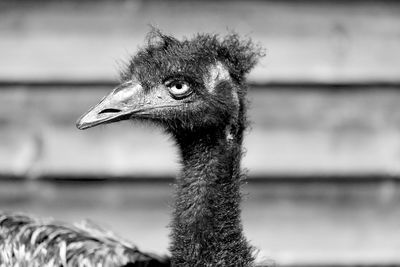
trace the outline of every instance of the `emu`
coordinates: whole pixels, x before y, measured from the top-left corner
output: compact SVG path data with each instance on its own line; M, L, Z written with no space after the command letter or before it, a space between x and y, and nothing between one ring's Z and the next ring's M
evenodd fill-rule
M54 222L35 219L27 216L0 213L0 266L241 266L254 266L254 249L244 237L240 215L241 185L245 177L240 167L243 135L247 125L246 115L247 93L246 76L255 65L262 52L251 40L243 40L236 34L230 34L222 38L211 34L199 34L191 39L179 40L153 29L148 37L148 44L132 57L122 72L120 85L78 120L77 127L82 130L103 124L125 120L150 122L160 126L172 137L179 149L182 168L176 180L175 200L171 230L170 259L139 251L134 245L120 240L108 232L88 227L70 226Z

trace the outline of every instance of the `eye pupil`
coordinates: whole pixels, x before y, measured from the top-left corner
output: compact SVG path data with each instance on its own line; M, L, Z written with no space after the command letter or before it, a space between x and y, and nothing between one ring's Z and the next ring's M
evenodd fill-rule
M177 89L182 89L183 85L182 87L182 84L177 84L175 85Z

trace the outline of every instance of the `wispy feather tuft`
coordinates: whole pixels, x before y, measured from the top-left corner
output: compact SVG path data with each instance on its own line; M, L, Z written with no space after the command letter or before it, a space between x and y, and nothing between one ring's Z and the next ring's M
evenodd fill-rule
M191 73L196 74L207 72L207 67L218 61L223 63L228 69L231 75L236 81L240 83L244 82L245 77L256 64L260 57L264 56L264 50L250 39L242 39L237 33L231 33L223 37L216 34L198 34L190 39L186 38L179 40L171 36L162 33L159 29L153 28L147 36L147 45L138 52L126 65L121 71L121 76L122 80L128 80L133 76L143 83L147 83L152 84L156 83L155 78L159 78L175 72L181 72L190 76Z

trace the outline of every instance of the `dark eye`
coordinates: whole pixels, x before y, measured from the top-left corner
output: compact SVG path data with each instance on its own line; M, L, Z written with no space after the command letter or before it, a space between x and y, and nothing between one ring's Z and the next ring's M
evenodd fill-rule
M175 81L171 82L166 84L166 85L173 97L178 98L183 98L190 95L192 91L188 83L183 81Z

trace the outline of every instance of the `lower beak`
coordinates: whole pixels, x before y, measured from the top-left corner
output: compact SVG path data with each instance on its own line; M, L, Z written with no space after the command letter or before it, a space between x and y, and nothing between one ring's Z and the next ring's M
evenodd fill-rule
M140 102L140 96L144 94L142 94L142 88L140 84L125 84L118 87L100 101L97 105L92 108L79 119L76 124L77 128L81 130L87 129L101 124L109 123L127 119L129 119L133 113L141 108Z

